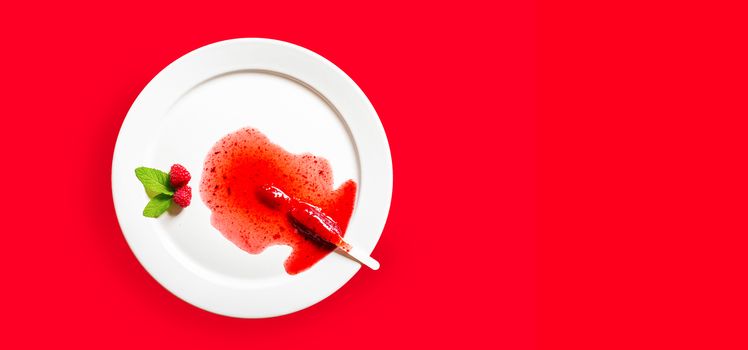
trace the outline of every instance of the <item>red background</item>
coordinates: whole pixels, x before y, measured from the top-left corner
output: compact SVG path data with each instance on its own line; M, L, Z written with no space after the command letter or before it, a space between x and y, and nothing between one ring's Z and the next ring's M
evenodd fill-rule
M381 348L389 344L429 347L466 344L528 348L534 343L533 142L533 11L528 5L505 4L492 8L478 4L425 6L402 3L361 5L281 4L274 6L246 1L229 4L145 3L71 5L65 4L2 5L4 118L3 138L5 199L3 314L7 322L0 342L57 347L66 344L162 345L172 348L230 346L258 347L281 344L283 348L336 346ZM288 316L262 320L233 319L204 312L174 297L146 273L129 249L118 226L112 205L110 178L111 157L119 127L135 97L154 75L179 56L211 42L238 37L267 37L288 41L316 51L343 69L360 85L380 114L391 144L395 176L395 188L389 221L374 255L384 266L377 272L363 270L338 292L313 307Z
M4 322L2 342L25 345L101 344L195 347L231 345L337 346L384 346L439 347L453 345L509 349L554 348L590 349L747 348L746 224L746 116L746 10L736 2L627 1L538 1L501 1L497 6L465 1L452 4L278 5L246 3L87 5L2 5L0 24L3 35L3 138L4 228L2 297ZM313 307L288 316L263 320L235 320L203 312L170 295L143 270L127 247L117 224L111 204L109 166L118 128L136 94L169 62L197 47L223 39L252 36L277 38L305 46L332 60L362 87L379 113L391 143L395 174L395 191L388 225L374 254L384 265L380 272L362 271L337 293ZM340 330L333 339L321 335L331 328Z
M538 176L539 331L541 348L596 349L748 349L748 287L746 283L748 240L748 180L748 106L747 97L748 66L746 10L745 1L643 1L609 2L572 0L568 1L541 1L539 7Z

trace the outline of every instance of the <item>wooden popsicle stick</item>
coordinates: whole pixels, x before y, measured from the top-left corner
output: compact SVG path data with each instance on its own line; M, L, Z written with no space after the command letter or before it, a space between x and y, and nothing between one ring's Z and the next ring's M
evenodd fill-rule
M358 249L354 248L349 244L343 241L338 247L341 251L347 253L345 254L362 264L374 270L378 270L380 266L379 262L362 251Z

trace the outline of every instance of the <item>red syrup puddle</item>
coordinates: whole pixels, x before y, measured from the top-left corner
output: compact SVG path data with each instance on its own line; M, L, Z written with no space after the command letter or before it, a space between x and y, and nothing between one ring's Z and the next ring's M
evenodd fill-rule
M293 250L283 265L287 273L294 275L307 269L334 250L334 246L322 244L296 231L285 212L272 209L258 199L256 194L258 187L267 184L274 184L290 196L317 206L339 224L343 237L353 210L357 185L350 179L333 191L333 178L331 166L326 159L307 153L299 155L291 154L270 141L264 134L253 128L245 128L224 137L213 146L205 161L200 187L202 200L212 212L210 223L228 239L242 249L253 254L261 253L265 248L274 245L289 245Z

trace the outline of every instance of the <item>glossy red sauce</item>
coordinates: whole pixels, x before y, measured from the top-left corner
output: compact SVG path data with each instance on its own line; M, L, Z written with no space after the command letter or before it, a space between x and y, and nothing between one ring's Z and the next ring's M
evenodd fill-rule
M337 189L333 189L333 176L331 166L326 159L309 154L295 155L270 142L266 136L253 128L245 128L224 137L215 144L206 158L200 185L201 198L212 212L210 223L228 239L242 249L253 254L259 253L269 246L281 244L291 246L292 252L284 264L285 270L292 275L304 271L335 249L334 246L323 244L297 231L288 219L287 212L276 210L261 202L256 194L257 187L267 184L274 184L290 196L318 207L339 225L343 236L353 210L357 184L349 179Z

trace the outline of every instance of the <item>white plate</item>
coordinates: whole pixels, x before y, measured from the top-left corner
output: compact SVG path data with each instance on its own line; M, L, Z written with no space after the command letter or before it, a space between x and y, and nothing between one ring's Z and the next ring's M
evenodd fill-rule
M244 127L256 127L278 145L293 153L309 152L329 159L333 169L335 187L350 178L358 183L357 200L346 235L346 241L370 254L379 239L388 214L392 190L392 165L387 139L376 112L363 92L344 72L322 57L302 47L275 40L253 38L228 40L206 46L189 53L170 64L147 85L136 99L122 125L114 152L112 168L112 189L116 213L125 238L139 261L156 280L178 297L200 308L223 315L247 318L271 317L295 312L321 301L345 284L360 268L359 264L334 252L308 270L292 277L284 271L283 262L292 249L286 246L274 246L257 255L248 254L230 242L210 224L210 211L203 203L198 189L205 157L214 143L227 134ZM156 219L146 218L140 213L149 199L134 174L134 169L139 166L155 167L167 171L172 163L182 163L192 174L193 199L191 205L180 212L171 211Z

